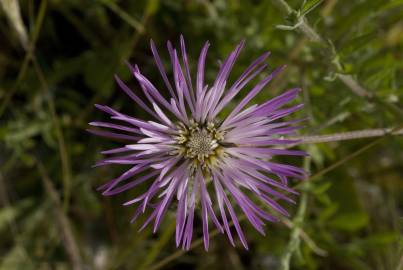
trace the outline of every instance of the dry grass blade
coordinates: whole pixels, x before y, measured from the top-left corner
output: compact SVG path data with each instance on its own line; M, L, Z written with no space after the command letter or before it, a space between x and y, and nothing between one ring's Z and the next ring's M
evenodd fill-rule
M34 28L24 59L18 74L14 85L6 94L2 103L0 106L0 117L1 117L9 104L12 98L19 86L26 74L28 67L30 61L31 61L34 51L35 45L39 35L46 12L47 6L47 0L42 0L40 5L38 14L36 18Z
M2 6L10 22L10 23L16 32L20 40L22 46L26 51L28 48L28 38L26 28L23 22L20 9L19 1L17 0L2 0L0 3Z

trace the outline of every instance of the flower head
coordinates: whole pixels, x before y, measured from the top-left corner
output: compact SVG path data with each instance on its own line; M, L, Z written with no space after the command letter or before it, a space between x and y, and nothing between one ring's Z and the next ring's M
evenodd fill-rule
M119 86L133 101L150 115L150 120L143 120L119 112L107 106L97 105L95 106L111 116L115 123L99 122L91 122L90 125L115 130L114 132L95 129L89 130L97 135L129 142L121 147L101 152L109 157L96 164L100 166L114 163L127 164L132 167L118 177L108 182L99 188L105 195L114 195L133 188L143 183L148 185L145 193L123 204L126 205L138 204L132 222L149 208L151 212L142 228L153 222L153 231L157 230L162 219L171 205L176 209L176 244L189 249L193 232L193 224L200 212L203 231L204 244L207 251L209 244L209 221L222 233L226 233L230 241L234 245L230 224L232 222L242 244L247 248L247 243L233 206L238 206L254 228L264 235L263 226L265 221L275 221L276 217L266 211L263 207L285 215L287 211L276 201L281 200L294 202L283 193L296 193L286 185L289 178L304 178L304 170L290 165L273 162L272 157L276 155L306 155L301 151L280 149L285 145L296 142L282 137L294 133L300 120L278 122L278 120L299 109L301 105L286 108L282 106L296 97L300 89L292 89L260 105L246 106L272 79L283 67L278 68L258 82L241 100L229 114L224 116L221 112L245 86L267 68L265 61L270 53L265 53L250 64L235 82L229 84L228 79L232 68L244 44L243 40L221 64L216 79L210 87L204 81L205 58L210 44L206 42L200 53L195 81L191 78L184 40L181 35L180 44L180 60L177 52L168 41L168 47L173 73L173 85L169 79L152 40L151 48L157 68L169 92L170 97L163 97L160 91L142 74L137 66L130 66L131 71L138 82L145 98L141 98L131 90L116 76L115 78Z

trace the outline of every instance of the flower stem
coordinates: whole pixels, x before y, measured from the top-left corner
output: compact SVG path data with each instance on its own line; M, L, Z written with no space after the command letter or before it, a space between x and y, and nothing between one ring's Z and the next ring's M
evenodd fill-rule
M293 137L290 139L301 140L297 144L311 144L320 143L333 142L349 140L365 138L379 137L387 135L403 135L403 128L398 129L386 128L381 128L377 129L370 129L354 131L338 133L333 134L319 135L305 136Z
M290 266L291 258L294 253L299 250L300 242L300 235L301 227L303 223L305 217L307 206L308 201L308 197L307 190L310 183L309 181L303 182L304 188L302 192L300 197L300 201L296 216L294 218L292 224L292 228L289 241L284 253L281 257L280 262L280 270L289 270ZM310 169L310 159L308 156L304 161L304 169L309 172Z

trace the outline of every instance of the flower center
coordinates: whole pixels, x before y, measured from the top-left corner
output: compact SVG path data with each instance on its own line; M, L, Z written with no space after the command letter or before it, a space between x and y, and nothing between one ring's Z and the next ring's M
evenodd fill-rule
M207 159L214 149L218 147L217 140L213 139L213 134L207 130L203 128L202 130L197 130L191 131L188 141L186 144L187 149L187 153L186 153L188 157L193 158L197 157L199 161L203 161L206 157Z
M172 154L177 154L182 156L187 159L191 160L193 166L198 166L205 167L211 165L216 157L222 152L220 142L222 142L224 138L222 132L218 130L214 122L209 122L206 124L199 124L192 120L189 126L185 126L183 123L179 123L178 126L179 135L175 137L178 145L178 150L172 152Z

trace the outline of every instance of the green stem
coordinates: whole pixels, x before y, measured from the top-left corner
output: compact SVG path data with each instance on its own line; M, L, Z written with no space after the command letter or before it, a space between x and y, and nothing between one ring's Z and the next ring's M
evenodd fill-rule
M58 144L59 151L62 168L63 193L63 208L67 212L71 193L71 185L72 181L71 176L71 172L70 159L68 154L64 136L59 120L56 110L54 102L50 94L48 84L41 68L36 59L33 55L33 62L35 70L44 92L47 97L48 105L51 116L52 121L55 129L56 137Z
M141 23L135 19L129 14L122 9L113 1L103 0L98 0L102 3L115 13L123 20L131 26L137 31L142 34L145 30L145 29L142 23Z
M308 195L307 190L310 183L308 180L303 183L303 190L300 197L300 201L296 216L293 220L293 228L290 235L290 239L285 251L282 256L280 260L280 270L290 270L290 264L292 255L298 250L300 243L300 237L301 227L303 223L305 216L308 200ZM304 161L304 169L309 172L310 169L310 159L308 156Z
M170 239L175 230L176 226L176 222L171 222L171 224L167 227L159 238L158 242L155 244L153 246L149 251L147 255L142 263L138 268L140 270L144 270L149 268L147 268L151 263L155 262L154 261L160 253L160 252Z

